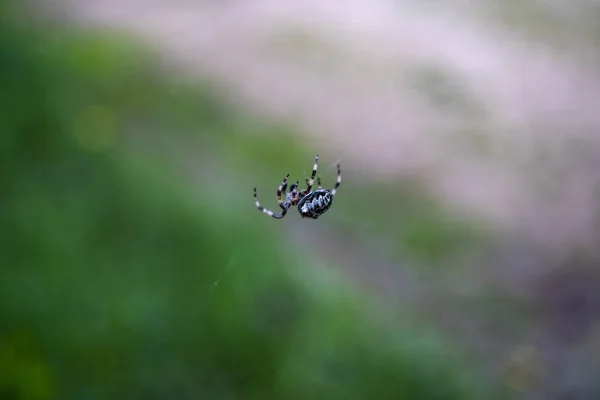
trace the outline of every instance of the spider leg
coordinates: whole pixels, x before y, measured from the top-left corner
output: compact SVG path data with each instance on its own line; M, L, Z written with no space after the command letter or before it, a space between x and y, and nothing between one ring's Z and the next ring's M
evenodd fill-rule
M275 214L274 212L267 209L261 206L258 200L256 187L255 189L254 187L254 196L255 204L259 211L272 217L276 219L282 219L286 214L288 210L287 208L283 208L281 213L279 214Z
M322 189L321 178L319 175L317 178L317 181L318 189ZM309 178L305 178L305 180L308 187Z
M296 205L300 199L299 194L297 191L297 188L299 184L299 181L298 181L290 187L292 188L291 192L290 201L290 205ZM305 191L303 189L303 191L301 193Z
M282 182L279 186L277 190L277 199L279 206L282 210L285 210L285 206L282 203L282 197L281 199L282 190L285 194L285 189L287 186L287 180L289 176L289 172L285 177Z
M317 172L319 157L317 153L316 157L311 176L309 180L307 178L307 187L306 191L301 191L304 193L308 193L311 191L314 181L315 176Z
M337 174L337 179L336 183L334 187L331 191L331 194L332 198L336 194L337 190L341 184L342 180L341 173L341 169L340 164L337 164L337 170L338 176Z

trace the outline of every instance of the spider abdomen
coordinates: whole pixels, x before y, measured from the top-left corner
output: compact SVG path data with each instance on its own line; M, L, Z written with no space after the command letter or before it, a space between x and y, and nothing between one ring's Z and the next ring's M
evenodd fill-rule
M333 199L329 189L319 189L309 193L298 202L298 210L302 217L316 219L331 207Z

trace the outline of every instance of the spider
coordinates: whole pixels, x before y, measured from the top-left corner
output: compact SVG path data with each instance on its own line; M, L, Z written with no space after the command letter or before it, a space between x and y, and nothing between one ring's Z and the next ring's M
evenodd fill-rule
M272 217L278 219L283 219L290 207L297 205L298 211L303 218L309 218L316 219L327 211L331 207L333 199L341 183L341 172L340 165L337 163L337 172L338 174L336 184L332 190L322 188L320 176L317 179L318 190L311 191L317 171L319 157L317 153L310 179L305 177L307 188L297 192L299 181L290 186L290 193L286 193L288 179L290 174L287 174L277 189L277 199L281 212L277 214L261 206L258 200L256 187L254 190L254 198L256 206L259 211ZM285 199L281 200L283 192Z

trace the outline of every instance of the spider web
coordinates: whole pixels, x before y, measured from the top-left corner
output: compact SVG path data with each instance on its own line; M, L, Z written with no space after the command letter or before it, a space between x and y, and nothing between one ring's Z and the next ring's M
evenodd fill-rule
M228 263L221 275L214 282L210 290L211 292L215 290L215 289L227 274L229 271L233 266L235 262L237 254L237 252L234 252L230 258Z

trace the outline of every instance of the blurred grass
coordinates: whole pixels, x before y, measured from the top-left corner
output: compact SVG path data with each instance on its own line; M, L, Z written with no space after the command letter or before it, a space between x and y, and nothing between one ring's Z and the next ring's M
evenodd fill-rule
M379 309L381 316L373 315L373 305L318 264L269 229L266 217L256 224L249 191L241 190L245 207L231 207L241 196L233 188L261 169L285 162L307 164L301 149L257 158L259 142L241 138L260 123L236 112L214 90L203 87L192 88L167 77L155 56L121 35L63 30L35 30L29 21L4 17L0 24L0 119L1 123L0 156L3 162L0 244L0 397L4 399L97 398L308 398L323 394L331 398L389 398L458 399L481 398L478 368L456 355L455 347L405 321L385 316L393 310ZM174 162L174 152L161 158L155 152L172 143L198 147L199 164L217 162L208 173L214 182L230 173L216 167L249 165L235 183L193 187ZM341 207L344 211L356 204L368 210L368 198ZM384 215L375 210L365 218Z

